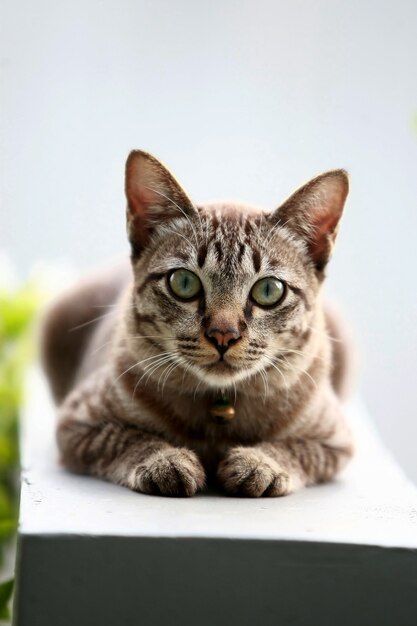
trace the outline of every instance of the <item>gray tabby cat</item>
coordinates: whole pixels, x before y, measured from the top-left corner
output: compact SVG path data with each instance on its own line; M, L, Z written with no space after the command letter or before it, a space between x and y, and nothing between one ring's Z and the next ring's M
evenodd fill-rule
M126 167L127 227L132 251L130 268L113 269L86 280L53 306L46 321L44 337L44 362L59 409L58 442L64 464L73 471L95 475L143 493L190 497L205 486L207 476L215 477L226 493L245 496L284 496L304 486L330 480L344 467L352 454L351 435L345 423L341 402L347 379L347 353L338 320L323 308L321 288L348 190L348 177L343 170L330 171L310 181L273 212L231 203L195 206L175 179L159 161L143 151L131 152ZM111 306L110 313L95 319L100 306ZM329 333L340 340L332 343Z

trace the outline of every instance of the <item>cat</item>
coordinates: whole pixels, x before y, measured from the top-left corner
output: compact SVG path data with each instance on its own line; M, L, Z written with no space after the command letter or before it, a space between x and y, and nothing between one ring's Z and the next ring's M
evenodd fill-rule
M72 471L94 475L142 493L170 496L192 496L205 487L207 478L213 478L227 494L246 497L285 496L303 487L333 479L353 455L352 437L343 415L343 399L349 377L349 357L341 323L322 303L322 285L348 191L348 177L344 170L329 171L309 181L273 212L237 203L216 203L197 207L165 166L153 156L143 151L132 151L126 162L127 230L131 248L131 262L85 279L53 305L45 321L43 345L44 364L58 408L57 440L63 464Z

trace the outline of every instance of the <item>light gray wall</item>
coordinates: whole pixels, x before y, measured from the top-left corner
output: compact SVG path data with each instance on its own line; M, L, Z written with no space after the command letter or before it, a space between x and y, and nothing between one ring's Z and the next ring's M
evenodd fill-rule
M362 389L383 435L404 467L417 480L416 438L417 372L416 209L417 187L417 80L417 3L411 1L298 1L92 0L59 2L2 0L0 23L1 117L0 121L1 163L0 248L6 248L23 275L35 260L69 259L78 267L90 266L126 249L124 235L123 165L127 152L135 146L151 150L171 167L197 201L233 197L273 207L304 180L328 168L347 167L352 175L352 190L330 275L328 291L340 302L354 325L362 354Z

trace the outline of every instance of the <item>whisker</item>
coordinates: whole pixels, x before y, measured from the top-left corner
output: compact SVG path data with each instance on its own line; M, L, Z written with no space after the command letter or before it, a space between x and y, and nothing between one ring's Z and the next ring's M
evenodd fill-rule
M149 379L153 372L157 371L157 369L172 359L174 353L170 352L168 353L164 353L164 355L157 355L153 358L160 357L155 361L145 366L144 370L142 375L136 383L133 391L132 398L135 396L136 390L140 384L143 378L147 375L147 378L145 384L149 381Z
M135 385L135 389L139 385L142 379L146 376L145 385L145 387L148 383L151 376L161 367L162 367L168 363L170 363L172 359L173 358L169 356L162 359L148 368L146 370L138 381L137 385Z
M137 305L133 304L127 305L121 302L111 304L103 305L92 305L92 308L115 308L119 307L122 309L130 309L135 307Z
M135 394L137 388L144 377L146 376L145 387L148 383L150 378L158 369L171 362L172 357L166 357L155 364L154 363L143 373L141 377L137 382L134 388L133 394Z
M94 318L83 323L73 327L67 330L69 331L66 332L72 332L76 330L80 329L89 325L96 322L111 316L115 314L115 310L110 312Z
M193 399L194 397L194 403L196 399L196 395L199 388L203 381L201 378L200 380L195 388L194 393Z
M168 365L164 370L158 380L158 384L157 387L159 391L159 386L161 382L161 380L162 377L167 370L168 369L177 364L177 361L175 360L175 356L174 354L171 358L171 361ZM165 378L162 381L163 383L165 379Z
M162 372L158 380L157 387L158 394L159 392L162 376L174 365L175 365L175 361L173 361L173 358L175 357L171 357L167 363L166 362L165 367Z
M263 245L264 248L266 249L276 231L281 227L282 227L282 224L278 221L272 228L269 232L265 241Z
M176 337L174 336L154 335L146 335L148 336L140 335L133 335L129 338L134 339L139 339L141 338L145 339L149 338L164 339L176 339Z
M174 352L172 351L168 351L166 352L156 354L158 355L153 355L138 362L137 365L140 365L145 362L149 361L149 360L158 358L163 356L170 355Z
M273 227L270 231L264 244L265 248L270 242L275 233L277 232L279 228L284 228L290 223L292 218L288 218L283 224L278 220L278 221Z
M112 382L112 386L114 386L117 381L128 372L132 370L133 368L138 367L138 365L140 364L136 363L134 364L125 370Z
M266 353L265 352L265 357L267 358L270 365L271 366L278 371L278 372L281 376L283 380L285 389L286 391L286 395L287 405L288 403L288 391L289 389L288 384L283 372L281 370L273 361L273 356Z
M319 335L328 338L330 341L338 343L343 343L345 342L341 339L334 337L323 331L321 331L311 326L306 326L306 328Z
M308 377L314 385L317 390L317 384L316 382L310 374L309 372L300 367L299 367L293 363L291 363L284 357L283 357L285 361L288 365L289 367L294 369L300 372Z
M143 369L145 374L152 372L154 367L155 367L161 363L166 361L172 358L174 353L172 352L171 352L163 356L160 356L159 358L152 362L147 364Z
M264 392L265 390L264 397L264 405L266 402L267 398L269 394L269 387L267 379L267 376L264 368L262 366L262 368L258 370L261 377L263 381L264 387Z
M191 247L194 251L194 252L197 256L197 250L196 248L188 238L184 235L175 231L172 231L172 235L176 235L184 239Z
M184 370L181 385L181 389L183 389L183 386L185 381L185 377L187 373L192 366L192 364L193 363L189 362L188 363L185 369Z
M114 340L112 339L108 341L107 341L100 346L96 348L96 349L91 352L91 355L93 355L95 354L102 349L107 345L112 344Z
M168 370L167 374L164 377L162 386L161 395L163 396L165 384L166 384L171 374L181 365L182 365L182 360L180 361L174 361L174 362Z
M277 370L283 379L284 383L284 384L287 388L287 382L283 373L280 369L274 362L273 359L275 358L271 355L267 354L265 354L265 356L268 360L269 364L275 369Z
M293 349L284 349L278 351L278 355L293 354L294 354L305 357L311 357L312 359L316 359L321 361L325 361L325 359L317 354L312 353Z
M165 353L164 353L152 356L135 363L131 366L125 370L118 376L116 378L112 383L112 386L123 376L134 368L137 367L143 363L152 359L155 359L165 354L171 354L171 352L167 352Z

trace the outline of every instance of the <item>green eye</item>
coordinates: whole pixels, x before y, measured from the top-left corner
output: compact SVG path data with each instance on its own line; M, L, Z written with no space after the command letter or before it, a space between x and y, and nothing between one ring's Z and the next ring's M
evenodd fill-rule
M169 285L174 294L180 298L187 300L194 298L201 291L202 287L200 279L193 273L185 269L179 269L172 272L169 278Z
M270 278L265 278L258 281L252 288L251 295L254 301L262 306L272 306L278 303L283 298L285 291L284 283L277 279L272 277Z

